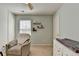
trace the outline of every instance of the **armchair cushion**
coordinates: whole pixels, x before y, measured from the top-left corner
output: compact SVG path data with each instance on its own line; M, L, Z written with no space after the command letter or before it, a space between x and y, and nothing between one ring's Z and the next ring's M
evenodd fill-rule
M9 49L8 50L8 54L11 55L11 54L16 55L20 55L21 53L21 45L19 44Z

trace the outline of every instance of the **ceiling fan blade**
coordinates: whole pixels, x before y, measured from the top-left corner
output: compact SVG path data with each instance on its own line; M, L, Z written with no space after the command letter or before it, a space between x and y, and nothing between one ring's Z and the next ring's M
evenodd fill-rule
M32 4L30 3L28 3L29 9L32 10L33 8Z

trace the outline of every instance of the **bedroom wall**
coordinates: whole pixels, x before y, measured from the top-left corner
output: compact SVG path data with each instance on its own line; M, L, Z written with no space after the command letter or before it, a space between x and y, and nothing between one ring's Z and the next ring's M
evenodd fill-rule
M52 32L52 27L53 29L52 20L52 16L28 16L24 15L20 16L16 16L16 21L15 19L16 25L16 37L19 31L19 20L23 20L21 19L28 20L32 20L32 22L35 21L41 22L44 26L46 28L42 29L38 29L37 32L33 32L32 30L31 41L32 39L32 44L50 44L51 46L52 42L52 38L53 40L52 35L53 37Z
M8 14L7 9L0 6L0 47L1 47L7 43L7 16Z
M75 4L71 3L73 4L65 4L54 14L54 18L57 18L55 17L59 16L59 36L65 38L63 37L69 38L73 40L79 41L79 25L78 27L79 23L79 4ZM57 32L57 34L58 34L58 33ZM57 36L57 35L56 34L56 36Z
M14 31L14 18L15 18L13 14L10 12L8 8L2 5L0 5L0 47L5 46L5 44L6 44L10 41L14 39L15 32Z
M15 15L11 12L9 10L8 17L8 42L9 42L15 39Z

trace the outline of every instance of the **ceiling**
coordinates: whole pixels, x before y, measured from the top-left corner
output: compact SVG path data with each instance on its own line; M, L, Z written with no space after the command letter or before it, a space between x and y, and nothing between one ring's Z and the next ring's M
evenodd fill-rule
M23 3L3 3L5 4L0 4L0 6L4 6L3 5L7 8L13 13L19 15L17 14L21 15L25 15L23 14L30 15L53 15L53 13L54 13L64 4L60 3L32 3L33 9L34 10L30 10L27 4Z

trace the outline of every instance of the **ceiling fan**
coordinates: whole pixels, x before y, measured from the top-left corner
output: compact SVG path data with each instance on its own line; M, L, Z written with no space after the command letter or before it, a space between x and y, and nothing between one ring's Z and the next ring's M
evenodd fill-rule
M30 3L27 4L30 10L34 9L33 8L32 4Z
M31 10L33 10L33 7L31 3L26 3L24 4L28 6L27 7ZM24 13L26 11L23 10L20 12ZM17 11L16 15L20 15Z

